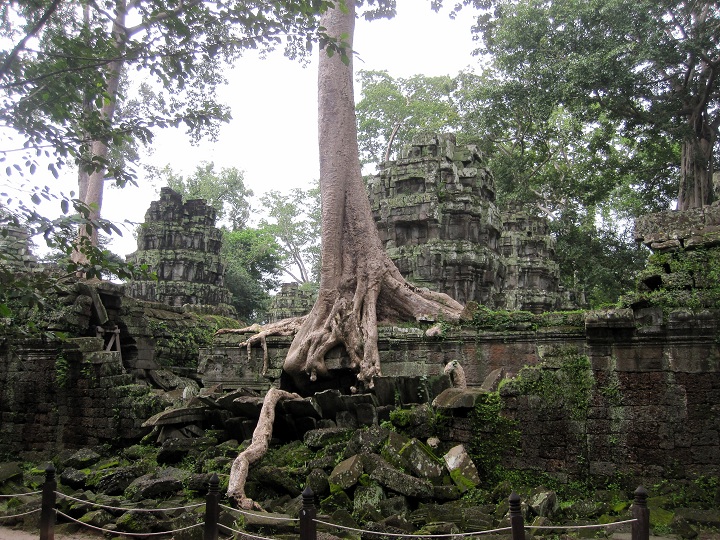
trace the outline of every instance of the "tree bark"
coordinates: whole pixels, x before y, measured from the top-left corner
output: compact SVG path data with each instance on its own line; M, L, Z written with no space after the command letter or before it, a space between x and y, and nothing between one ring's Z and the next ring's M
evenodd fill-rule
M303 384L327 373L323 356L336 345L344 345L361 384L372 387L372 378L381 374L377 340L377 322L384 319L433 320L439 316L451 321L458 320L463 307L446 295L416 288L407 283L384 251L371 212L370 204L362 177L357 138L353 85L352 59L346 65L338 54L330 56L322 50L319 61L318 90L318 116L322 213L322 264L318 299L292 343L283 367L301 389ZM354 0L346 0L346 9L334 8L324 14L321 24L332 37L347 36L352 46L355 17Z
M678 210L687 210L691 208L699 208L711 204L715 199L713 183L713 149L716 139L715 128L707 123L705 111L696 110L688 120L692 135L683 141L681 152L681 178L678 196Z
M117 59L108 64L105 82L105 89L107 97L100 111L101 117L108 125L112 122L117 106L117 97L121 75L124 65L123 54L126 39L125 26L127 10L125 0L118 0L116 4L116 16L113 22L113 32ZM89 219L94 221L100 218L102 206L105 177L106 171L105 167L92 162L98 160L102 162L108 158L108 145L103 140L95 140L91 142L89 160L94 168L89 172L81 169L78 174L79 199L90 208ZM88 262L86 255L79 249L86 240L93 246L98 246L98 231L96 227L92 227L90 231L82 224L78 233L79 237L77 246L71 257L74 262L83 264Z
M324 361L325 354L339 344L346 348L360 385L372 387L374 377L381 374L377 337L378 320L458 321L464 307L447 295L415 287L406 282L382 248L361 173L357 137L353 89L352 62L346 65L337 54L330 56L321 50L318 82L320 181L322 208L322 263L318 298L310 314L305 317L291 345L283 367L298 389L307 389L312 381L329 373ZM354 0L345 0L346 9L337 6L323 14L320 23L331 37L349 36L351 46L355 17ZM272 434L272 418L264 412L274 409L275 391L271 390L266 397L258 426L253 436L252 460L259 459L263 441ZM228 493L246 508L253 503L243 494L249 460L235 462ZM261 343L270 333L282 333L296 325L298 320L290 319L276 323L259 334Z

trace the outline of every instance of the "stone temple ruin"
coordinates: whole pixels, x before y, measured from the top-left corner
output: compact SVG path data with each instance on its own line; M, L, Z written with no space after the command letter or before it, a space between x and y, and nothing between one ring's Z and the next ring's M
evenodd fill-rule
M133 298L161 303L178 307L185 305L198 306L229 314L234 311L230 304L231 294L224 284L225 268L220 256L222 233L215 227L216 211L203 200L197 199L183 203L181 195L169 188L161 188L160 200L152 202L145 216L145 221L138 230L138 250L126 257L127 261L138 265L147 264L157 275L157 280L131 281L126 284L126 293Z
M316 429L351 429L383 423L396 408L424 407L420 425L440 410L448 419L447 440L469 444L473 437L472 410L506 378L497 395L506 416L516 421L520 436L519 452L504 458L511 467L541 470L566 481L579 477L607 479L620 472L641 480L720 474L720 430L715 412L720 401L720 300L712 296L717 282L720 206L648 217L637 224L637 237L657 252L641 277L638 297L621 310L559 311L575 305L571 296L560 287L553 241L545 222L524 208L497 209L492 178L474 147L458 148L450 135L418 139L370 183L370 198L383 242L403 273L417 283L449 293L464 302L510 310L494 312L483 307L462 327L447 329L441 336L427 337L423 327L389 326L379 328L378 344L383 374L370 394L352 394L353 376L346 353L339 347L326 354L331 376L317 394L287 402L278 413L279 431L299 438ZM247 335L223 334L200 346L190 337L199 330L214 331L210 321L199 318L202 306L228 304L213 211L200 201L182 202L177 194L165 189L148 212L132 261L153 267L160 280L120 285L81 283L58 296L59 314L50 329L68 331L75 337L63 343L34 339L13 345L0 333L0 388L11 389L0 394L0 452L76 448L84 444L130 444L154 431L158 441L222 431L241 441L254 429L262 392L282 381L282 365L292 337L269 337L266 349L240 347ZM278 318L300 312L293 298L301 291L303 311L312 303L306 291L286 285L272 314ZM452 389L444 367L454 361L463 366L469 389ZM659 305L653 295L664 290L689 301L682 308ZM96 332L97 325L117 328L120 344L115 351ZM582 367L580 385L573 388L564 366L568 358ZM536 393L536 381L550 381L545 394Z

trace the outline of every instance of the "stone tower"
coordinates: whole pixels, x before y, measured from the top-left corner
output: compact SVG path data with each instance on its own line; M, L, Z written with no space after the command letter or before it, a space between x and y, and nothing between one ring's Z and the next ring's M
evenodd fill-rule
M402 151L400 159L382 164L380 173L370 182L369 193L373 213L384 247L402 274L415 284L446 293L462 303L472 301L493 306L495 295L500 292L505 270L498 249L502 225L499 212L495 205L495 192L493 178L476 146L457 147L454 134L420 136Z
M569 296L559 284L559 267L555 257L555 249L556 241L550 232L548 220L539 216L529 208L521 205L511 205L502 212L503 230L500 241L500 252L506 267L506 272L502 292L496 296L496 306L509 310L523 310L535 313L560 309L574 309L575 305L569 301Z
M192 305L215 306L228 313L233 311L230 306L231 294L224 284L224 267L220 255L222 232L215 227L216 211L203 200L190 200L183 203L181 195L169 188L161 188L160 200L152 202L138 233L138 250L125 258L136 265L147 264L157 275L158 281L128 281L126 291L129 296L139 299L164 303L173 306Z

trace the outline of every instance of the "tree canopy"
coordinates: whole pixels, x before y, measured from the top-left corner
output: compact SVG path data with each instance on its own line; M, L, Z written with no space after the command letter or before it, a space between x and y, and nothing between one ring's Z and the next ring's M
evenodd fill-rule
M480 52L489 54L506 81L531 88L546 95L586 121L610 120L620 136L636 144L638 153L653 152L656 160L665 159L666 176L674 176L677 171L678 209L705 206L714 200L712 181L720 115L720 84L717 77L720 64L720 11L714 2L678 0L487 0L466 0L464 4L473 4L483 10L475 27L482 42ZM675 144L681 148L680 159L676 161Z

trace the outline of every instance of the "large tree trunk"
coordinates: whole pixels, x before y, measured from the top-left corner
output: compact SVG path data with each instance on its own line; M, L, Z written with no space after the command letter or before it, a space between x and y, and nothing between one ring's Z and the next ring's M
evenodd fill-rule
M701 207L711 204L715 199L713 187L713 149L716 137L714 128L707 123L705 113L697 109L691 116L688 122L694 136L685 139L682 146L681 155L681 178L678 196L678 210L684 210Z
M377 340L377 320L407 320L430 321L442 318L447 321L458 321L464 307L446 295L416 288L406 282L382 248L361 174L357 138L353 90L352 63L345 65L338 54L330 56L321 50L318 83L320 178L322 206L322 260L320 288L318 298L310 314L305 318L292 343L283 367L300 390L308 388L308 383L329 373L324 361L325 354L338 345L345 346L360 384L371 388L374 377L381 374ZM352 36L355 18L354 0L345 0L348 9L334 8L325 13L320 23L331 36ZM246 497L238 474L232 481L227 493L245 507L253 505ZM267 438L270 419L262 413L256 432ZM271 332L280 332L297 321L277 322ZM245 465L238 464L238 471L245 470Z
M322 262L318 300L294 339L283 367L301 388L308 377L312 380L327 373L323 356L336 345L344 345L361 383L371 386L373 377L381 373L377 345L377 322L384 319L425 320L440 316L448 320L457 320L463 307L448 296L416 288L407 284L385 252L381 244L362 177L359 156L354 102L352 60L346 65L338 54L331 56L320 52L318 83L320 178L322 209ZM337 8L328 11L321 22L331 36L353 36L355 17L354 1L348 0L346 10Z

